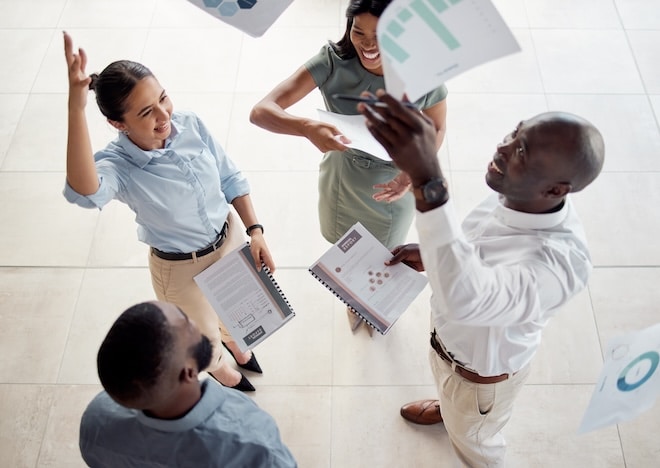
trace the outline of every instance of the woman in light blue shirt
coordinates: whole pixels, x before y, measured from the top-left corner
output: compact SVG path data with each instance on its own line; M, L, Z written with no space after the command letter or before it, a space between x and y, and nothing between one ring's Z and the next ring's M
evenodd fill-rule
M175 111L165 91L150 71L139 63L124 60L112 63L100 75L85 73L86 55L83 49L74 52L72 38L64 32L65 53L69 74L67 176L64 194L68 201L87 208L101 208L113 199L121 200L135 212L139 239L150 246L149 263L153 286L158 300L174 303L192 317L213 344L214 354L208 373L224 385L246 391L255 390L247 379L221 359L223 345L228 349L240 367L261 373L259 365L251 352L242 353L192 278L243 241L241 230L231 215L229 203L235 208L250 236L250 248L256 264L275 268L250 198L248 182L195 114ZM94 154L92 150L85 112L88 90L93 88L101 112L119 132L118 138Z

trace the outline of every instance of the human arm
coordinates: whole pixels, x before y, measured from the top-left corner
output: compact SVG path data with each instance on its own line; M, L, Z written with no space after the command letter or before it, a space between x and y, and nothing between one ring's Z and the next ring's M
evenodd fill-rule
M91 78L85 74L85 68L87 61L86 53L82 48L78 49L78 53L74 53L72 37L64 31L64 46L68 72L69 89L68 110L67 159L66 169L67 173L67 180L72 189L81 195L91 195L99 189L99 182L93 155L85 111Z
M335 126L316 120L295 116L285 111L292 105L298 102L317 87L312 75L303 65L292 75L277 86L260 101L255 105L250 114L250 122L272 132L305 137L322 152L333 150L343 151L347 149L344 143L348 141Z
M381 101L388 105L384 107L368 106L362 103L358 105L358 110L367 118L367 127L374 137L383 145L398 168L409 175L413 187L420 187L432 179L443 177L439 161L437 157L437 131L433 120L420 112L405 106L400 102L381 90L377 93ZM442 205L447 199L432 203L428 203L423 199L416 197L416 206L418 210L424 212Z
M396 201L404 196L411 187L411 181L407 173L401 172L395 177L386 183L374 185L373 189L381 189L373 195L373 199L377 201L390 202ZM443 100L432 106L422 110L422 113L428 117L433 122L436 129L436 134L435 138L436 144L436 155L439 150L443 142L446 130L446 99Z
M422 261L418 244L406 244L394 248L391 253L392 253L393 257L385 262L386 265L393 265L399 263L403 263L420 272L424 271L424 266Z
M254 228L249 232L250 240L250 249L258 271L260 270L262 261L269 268L271 272L275 272L275 265L265 240L264 235L263 228ZM246 228L253 226L259 223L249 194L234 198L231 202L241 219Z

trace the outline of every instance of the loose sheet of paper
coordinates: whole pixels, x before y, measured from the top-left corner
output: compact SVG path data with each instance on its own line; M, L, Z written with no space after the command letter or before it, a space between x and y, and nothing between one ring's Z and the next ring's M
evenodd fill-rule
M325 110L317 109L320 120L335 126L352 142L345 144L349 147L361 150L385 161L391 161L391 158L385 149L372 135L367 128L365 122L365 118L362 114L354 115L344 115L330 112Z
M191 3L220 20L237 28L253 37L261 37L275 21L294 0L187 0Z
M660 324L615 338L608 345L605 356L605 362L591 399L578 431L582 433L632 419L652 407L660 391L660 373L657 368L660 363Z
M451 78L475 66L521 50L518 43L490 0L394 0L381 15L377 30L387 92L400 99L405 92L410 100L414 101Z

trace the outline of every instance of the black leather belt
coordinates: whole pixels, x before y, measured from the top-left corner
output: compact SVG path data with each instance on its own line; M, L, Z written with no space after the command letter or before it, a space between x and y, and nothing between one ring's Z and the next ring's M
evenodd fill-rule
M454 371L462 377L472 382L480 384L492 384L504 381L514 374L503 374L496 376L491 376L485 377L467 369L457 362L450 356L445 351L436 337L435 329L431 334L431 338L430 342L432 347L442 359L449 363Z
M226 221L215 242L203 249L192 253L178 253L164 252L152 247L151 250L152 254L162 259L173 261L184 260L190 260L190 259L202 257L220 248L226 239L228 224Z

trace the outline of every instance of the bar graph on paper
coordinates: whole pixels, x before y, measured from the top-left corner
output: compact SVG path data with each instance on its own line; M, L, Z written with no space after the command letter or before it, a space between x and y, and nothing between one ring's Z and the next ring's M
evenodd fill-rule
M398 94L405 92L414 100L454 76L477 65L520 50L515 39L490 0L394 0L381 16L378 27L379 46L384 59L385 78L388 91Z

